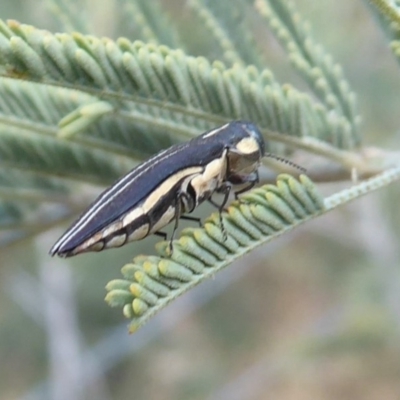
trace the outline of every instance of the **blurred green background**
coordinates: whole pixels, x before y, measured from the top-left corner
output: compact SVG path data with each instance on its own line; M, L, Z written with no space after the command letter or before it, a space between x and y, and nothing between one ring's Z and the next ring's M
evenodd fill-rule
M317 220L264 248L260 248L169 306L135 335L129 335L120 310L110 309L103 300L105 293L104 286L109 280L120 276L120 267L138 253L152 253L156 238L97 254L83 255L71 260L51 259L46 253L63 228L46 233L33 242L25 242L0 251L0 399L94 399L98 400L147 399L286 399L379 399L400 399L400 295L398 187L391 187ZM400 70L391 54L383 33L363 2L297 0L296 5L304 18L309 20L314 36L342 65L349 81L359 98L364 143L389 149L399 147L399 114ZM134 31L127 21L122 25L116 24L118 1L91 1L82 6L82 19L90 18L94 34L115 38L121 35L134 39ZM16 20L54 31L60 30L59 25L43 2L4 0L0 4L0 18ZM259 35L269 59L269 65L281 82L288 81L305 88L288 65L283 51L267 31L260 29ZM176 24L198 41L197 52L201 55L201 26L196 26L184 0L164 0L163 4Z

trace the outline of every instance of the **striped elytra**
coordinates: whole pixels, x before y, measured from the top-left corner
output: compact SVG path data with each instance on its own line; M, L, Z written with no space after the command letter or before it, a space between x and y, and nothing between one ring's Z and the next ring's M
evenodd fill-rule
M258 182L258 169L265 152L264 140L259 130L252 122L234 121L209 131L185 143L179 144L162 151L140 164L103 192L60 238L50 250L50 254L66 257L90 251L98 251L108 248L121 246L128 242L142 239L151 234L162 234L161 230L172 221L175 221L174 234L177 227L179 219L190 213L203 201L207 200L222 210L228 200L231 190L237 194L247 190ZM216 204L212 198L214 192L224 195L223 204Z

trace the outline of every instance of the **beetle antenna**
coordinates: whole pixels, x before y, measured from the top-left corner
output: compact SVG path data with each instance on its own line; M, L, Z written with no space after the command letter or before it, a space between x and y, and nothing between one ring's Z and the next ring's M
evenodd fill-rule
M301 171L304 173L308 172L307 171L305 168L287 159L276 155L272 153L267 153L263 156L266 157L272 158L280 162L284 163Z

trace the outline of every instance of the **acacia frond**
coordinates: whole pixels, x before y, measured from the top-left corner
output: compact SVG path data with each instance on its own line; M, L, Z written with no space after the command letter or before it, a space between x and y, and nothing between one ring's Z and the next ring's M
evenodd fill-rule
M45 0L45 4L52 13L61 23L65 31L70 32L77 31L83 33L87 33L91 31L90 26L90 20L87 14L87 10L82 9L82 2L75 0Z
M386 17L389 22L397 24L397 26L393 26L391 27L398 31L400 30L400 11L399 7L395 5L393 1L383 0L367 0L373 5L374 5L379 12Z
M28 132L51 137L55 139L73 137L73 142L78 143L85 149L100 149L106 151L111 159L123 155L138 161L157 152L160 148L169 146L172 142L164 135L155 133L151 135L139 126L133 127L129 120L121 118L110 103L83 92L54 86L6 78L1 78L0 83L0 132L13 130L19 133ZM109 183L106 177L104 184ZM77 134L84 131L84 135ZM63 139L62 143L69 143ZM129 162L130 167L134 164Z
M118 155L118 144L115 140L116 146L104 144L105 131L100 129L74 142L59 139L58 134L59 129L57 125L61 118L79 106L93 103L93 97L84 93L35 83L2 78L0 82L0 198L3 209L8 211L12 219L4 212L0 218L0 227L17 229L35 229L46 224L46 220L40 211L34 209L44 203L53 202L70 204L71 182L75 181L101 185L109 184L133 167L133 161ZM66 216L66 210L62 209L54 214L57 218ZM114 137L122 137L116 128ZM55 221L54 215L49 221ZM110 122L103 127L110 126ZM120 143L121 149L124 143Z
M178 38L178 35L171 22L163 9L159 0L154 0L150 1L146 0L123 0L124 18L128 20L130 25L133 24L135 29L140 31L140 39L147 43L159 44L163 44L173 48L183 47Z
M173 254L169 255L169 242L160 242L157 248L159 256L136 256L133 261L122 268L123 279L111 281L107 286L108 293L105 300L111 305L122 307L124 316L132 320L129 331L133 332L164 306L191 288L214 274L254 248L273 239L312 217L321 213L324 207L322 199L309 179L303 175L299 181L288 175L282 175L278 178L277 185L268 185L252 191L242 197L241 201L233 202L222 216L227 236L225 240L217 212L204 221L204 228L183 230L179 239L173 242Z
M60 179L41 176L29 172L10 169L6 170L0 170L0 199L16 202L20 200L43 202L65 202L65 197L70 190L68 182L60 182Z
M307 25L303 22L294 5L290 0L255 0L255 6L261 16L265 18L276 35L287 51L292 63L328 109L347 119L351 126L352 138L355 144L360 144L360 137L358 133L360 118L357 108L355 93L351 91L350 87L344 76L342 67L333 61L332 57L319 45L312 38Z
M260 69L264 68L265 63L257 46L256 41L249 28L249 23L246 19L246 14L247 8L242 0L231 0L228 8L224 2L209 0L190 0L188 4L201 20L206 27L207 34L211 34L213 38L213 42L217 43L222 51L223 59L230 64L237 63L241 65L253 65Z
M334 152L338 149L354 149L351 125L347 119L329 111L323 104L314 101L310 96L287 85L280 85L269 70L258 71L255 67L235 66L228 68L220 62L210 63L205 58L188 56L182 51L154 45L120 39L116 42L78 34L53 34L11 21L7 25L0 21L0 70L5 77L0 80L0 124L1 165L18 170L34 171L41 176L59 176L84 182L107 184L124 173L140 160L182 139L186 139L232 119L246 119L254 122L271 138L277 142L286 143L288 138L298 139L303 149L313 151L317 146L309 138L324 143ZM282 152L282 146L269 141L269 151ZM340 152L332 159L341 161ZM129 156L132 161L120 157Z
M13 127L0 122L0 166L4 168L10 168L32 172L42 176L61 177L96 184L110 183L122 174L128 171L133 163L119 158L112 159L108 151L97 149L91 149L72 142L62 141L53 136Z
M129 3L127 17L135 17L145 39L156 43L133 42L123 37L115 41L82 34L54 34L12 21L5 23L0 20L0 229L9 231L0 235L0 245L34 234L49 227L62 219L76 214L83 204L73 202L71 186L77 183L108 184L142 160L164 148L235 119L249 120L258 125L267 140L268 151L280 154L299 149L317 154L363 176L385 170L390 161L378 152L359 151L358 115L353 94L341 70L328 54L312 40L307 29L289 1L255 0L255 7L281 40L293 63L311 86L319 99L280 82L265 68L248 24L248 0L233 0L227 10L225 1L192 0L191 5L208 27L229 65L186 54L182 49L173 49L159 43L177 46L174 30L160 14L161 2L137 0ZM300 181L282 175L275 186L270 185L247 194L245 203L234 203L223 217L229 239L224 241L216 213L207 221L203 229L185 230L179 240L175 242L173 255L169 257L166 243L158 245L158 256L138 257L123 269L124 279L109 283L107 299L112 305L121 305L134 330L169 301L230 263L259 244L267 242L298 225L353 198L398 179L399 172L396 168L323 202L310 181L303 177ZM42 204L45 198L59 208L49 214ZM60 0L54 4L67 4Z
M7 25L0 23L0 51L2 55L0 62L6 76L21 75L26 79L54 85L60 85L85 92L110 103L122 119L129 120L134 128L143 124L148 128L161 132L172 130L186 138L219 124L234 119L247 119L256 123L267 132L271 131L290 136L315 138L340 148L351 149L355 146L351 123L344 117L331 112L320 103L313 101L311 97L287 85L279 85L268 71L259 72L255 67L245 67L235 66L229 69L219 62L211 64L204 58L187 56L180 50L172 50L164 46L157 46L121 39L116 42L77 34L61 34L55 35L12 21Z
M372 11L376 14L378 18L380 23L390 40L390 46L398 62L400 62L400 7L395 5L393 2L385 0L369 0L371 7Z
M300 176L300 181L288 175L279 175L276 185L266 185L243 195L242 200L233 202L223 214L223 222L228 237L224 238L217 213L212 214L205 222L203 228L183 230L179 239L173 242L173 252L170 256L168 242L161 242L156 246L159 256L138 256L122 268L123 279L117 279L109 282L106 287L107 291L106 300L110 306L122 307L125 318L130 319L130 332L134 332L144 324L161 309L191 288L213 276L219 271L253 249L270 241L303 223L363 195L400 179L400 165L378 176L347 189L323 200L313 183L306 176Z

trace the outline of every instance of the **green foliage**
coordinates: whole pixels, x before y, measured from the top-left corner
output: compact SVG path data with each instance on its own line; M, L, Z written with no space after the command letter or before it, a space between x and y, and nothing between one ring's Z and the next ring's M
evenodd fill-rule
M238 0L231 1L230 6L226 8L226 3L209 0L190 0L189 5L191 8L201 20L206 28L206 34L211 35L212 40L218 45L225 61L231 64L248 65L253 65L260 69L264 69L265 63L252 32L250 28L248 14L249 8L244 1Z
M71 35L63 34L55 35L13 22L8 25L0 25L0 44L7 76L11 73L7 66L13 65L11 74L20 73L26 78L51 85L55 84L79 90L110 102L122 120L128 119L133 130L139 122L160 132L171 130L187 138L198 132L233 119L245 119L254 121L262 128L296 137L312 136L341 148L350 149L355 147L351 126L345 118L333 114L321 104L314 101L307 93L302 93L287 85L279 85L268 70L259 72L254 66L242 67L238 65L228 68L219 62L211 63L204 58L187 56L180 50L172 50L166 47L120 39L116 42L75 34Z
M156 248L160 256L138 256L122 268L122 273L125 279L117 279L109 282L106 288L108 292L105 300L112 306L122 308L125 317L131 320L130 333L134 332L156 313L177 297L206 279L212 277L217 272L256 247L264 244L295 228L299 225L323 214L345 203L400 179L400 165L364 182L324 199L310 180L304 175L298 180L288 175L279 175L276 185L265 185L242 196L241 200L233 202L222 216L227 235L226 240L222 231L218 213L214 213L205 221L203 228L183 230L179 239L174 241L172 256L169 250L169 242L160 242Z
M133 262L124 266L122 270L125 280L113 280L107 286L108 293L106 300L110 305L122 307L125 316L131 320L130 331L134 332L153 315L175 298L214 274L254 248L279 236L311 218L321 214L324 209L323 200L307 177L302 175L299 181L288 175L280 175L276 185L266 185L243 196L242 200L234 202L223 215L223 222L227 235L225 240L218 213L212 214L204 223L204 228L185 229L179 240L174 241L172 256L170 255L168 242L160 242L158 248L159 257L135 257Z
M285 48L293 65L328 109L349 122L355 144L360 140L357 133L360 119L357 109L355 94L351 91L348 83L345 79L342 69L323 48L314 41L310 34L308 27L301 19L292 3L278 0L256 0L256 6L262 16L266 19L276 35Z
M356 97L339 65L312 36L308 27L290 0L235 0L231 2L195 0L189 2L193 20L204 25L204 34L214 45L205 56L195 57L187 52L191 39L182 34L158 1L120 1L125 18L134 21L143 42L122 38L115 40L83 34L88 29L82 19L73 18L77 3L49 1L50 6L65 24L66 30L72 31L76 21L79 33L53 33L13 21L0 21L0 226L10 230L1 243L9 243L45 229L82 209L86 205L76 201L76 183L106 186L145 158L164 148L234 119L250 120L258 125L265 136L269 152L296 156L301 149L312 161L314 156L321 156L325 163L314 169L312 162L307 166L309 176L318 182L375 176L367 185L356 186L347 198L341 193L325 202L325 211L343 203L398 179L398 157L362 147L362 135ZM117 280L108 286L110 304L123 306L125 315L137 320L136 326L170 300L251 249L257 244L267 241L321 212L319 196L313 197L310 183L299 183L286 177L279 180L277 186L258 189L246 196L250 204L234 204L225 219L229 234L226 243L209 235L206 229L186 232L178 242L172 259L162 250L159 257L135 258L133 281ZM265 24L275 34L285 50L295 70L310 88L308 92L278 81L266 65L267 55L261 52ZM384 16L381 21L390 33L395 56L399 57L398 10L387 1L371 1ZM271 213L269 207L279 207L272 212L282 213L284 223L267 229L268 223L254 215L254 201L263 213ZM38 210L45 200L61 207L48 218L30 217L32 210ZM230 242L241 244L238 251L228 247ZM173 258L184 253L182 264ZM287 182L296 186L298 197ZM148 264L153 276L145 269Z
M183 47L178 38L178 34L174 28L172 23L162 8L161 3L157 1L137 0L133 1L125 0L121 0L123 7L124 17L130 26L134 26L139 32L139 36L145 43L162 44L174 48Z
M400 61L400 10L399 6L392 2L384 0L369 0L373 6L371 8L376 14L381 23L381 25L391 41L390 44L393 52L398 61Z

